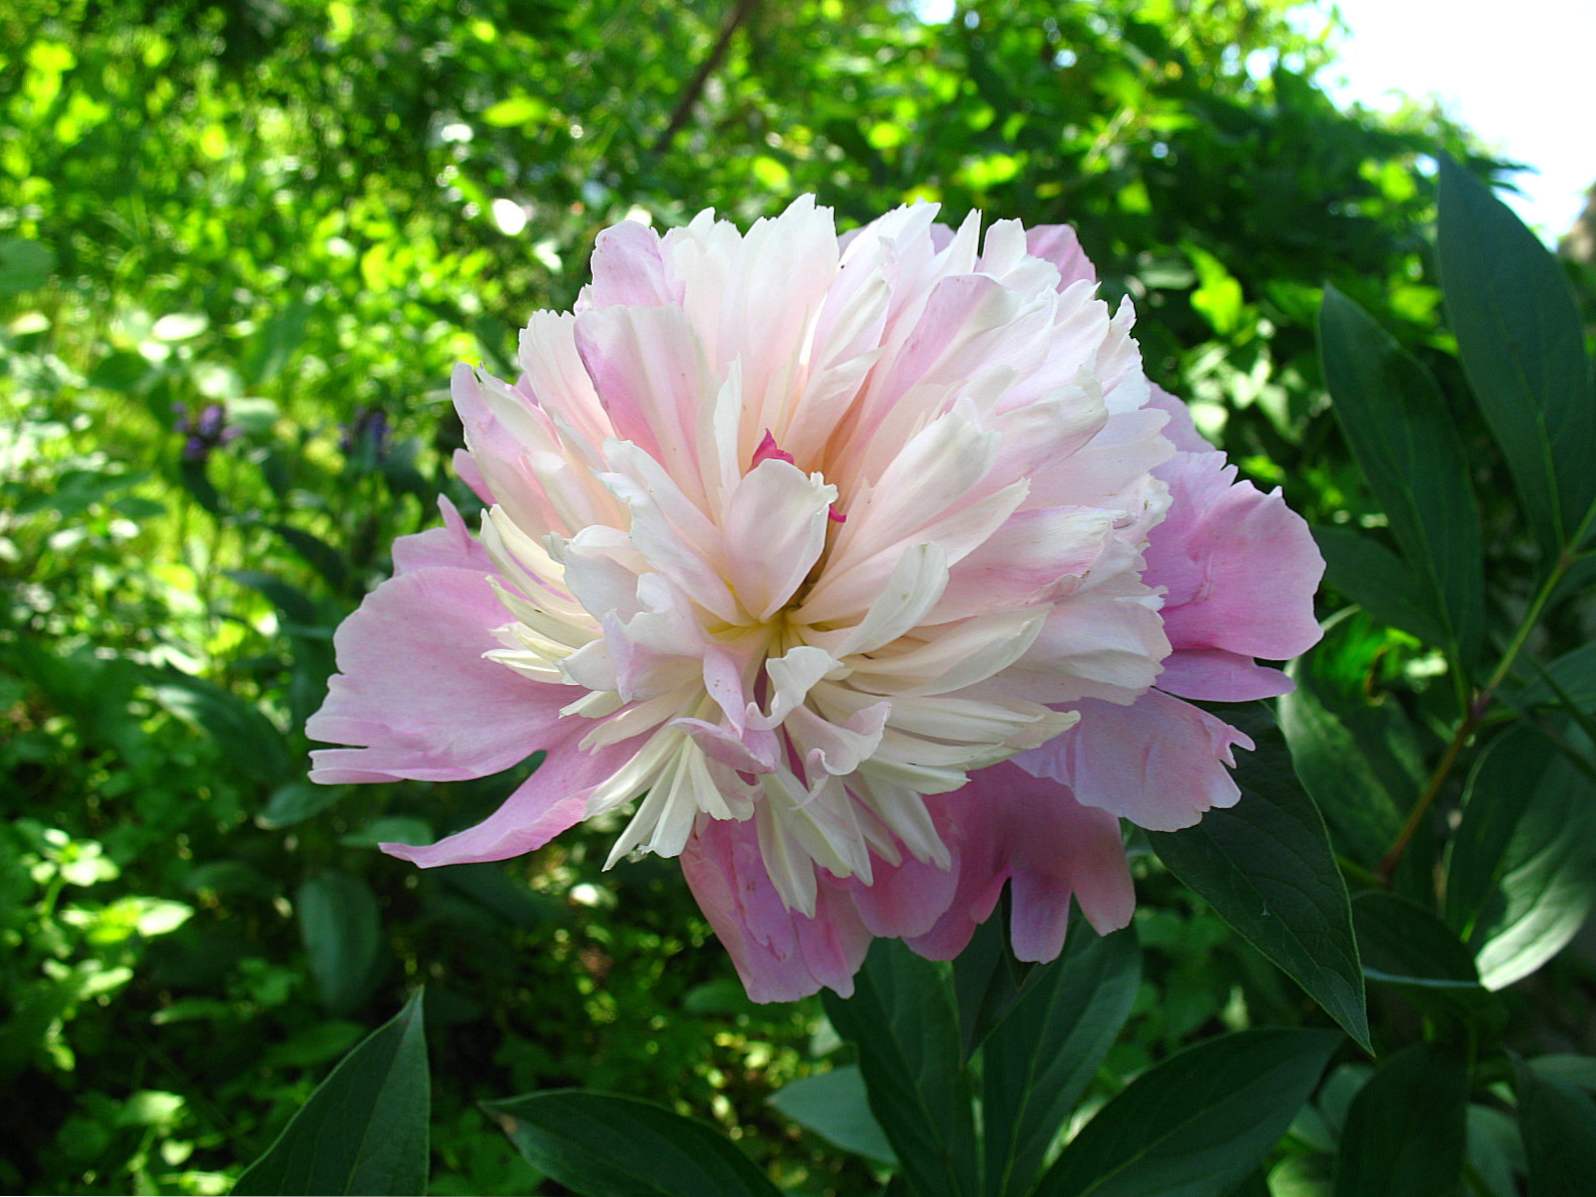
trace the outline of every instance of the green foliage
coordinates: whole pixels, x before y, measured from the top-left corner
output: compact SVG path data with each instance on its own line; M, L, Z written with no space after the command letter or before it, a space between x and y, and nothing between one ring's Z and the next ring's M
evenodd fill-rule
M1465 1109L1469 1080L1460 1060L1418 1043L1389 1057L1374 1077L1360 1089L1348 1108L1336 1166L1335 1192L1338 1197L1348 1197L1385 1190L1421 1197L1439 1197L1456 1192L1465 1144Z
M477 1103L494 1093L533 1093L519 1128L593 1180L591 1156L570 1156L594 1101L744 1179L811 1194L873 1192L897 1155L896 1191L1016 1192L1052 1161L1057 1191L1326 1193L1395 1144L1381 1115L1420 1048L1447 1085L1446 1149L1423 1160L1436 1186L1571 1193L1589 1178L1592 961L1577 935L1589 912L1596 557L1580 543L1592 509L1590 360L1564 271L1488 192L1494 165L1432 112L1339 112L1314 82L1328 52L1287 2L968 3L944 26L885 0L693 5L672 1L267 4L31 1L0 10L0 750L10 816L0 834L0 1064L8 1138L0 1179L17 1191L216 1193L290 1187L286 1161L357 1168L325 1148L293 1157L340 1089L408 1113L407 1161L385 1181L300 1173L307 1188L527 1194L545 1183ZM461 434L441 389L456 359L512 373L516 330L533 308L569 305L597 230L630 213L675 223L708 204L746 222L812 189L850 226L909 198L1078 227L1110 299L1133 298L1149 376L1183 396L1246 472L1310 517L1327 559L1327 639L1293 669L1299 686L1254 755L1242 754L1243 802L1189 832L1134 843L1138 944L1073 927L1064 963L1030 970L1012 959L996 916L950 972L879 945L853 1002L822 1004L752 1007L669 863L602 872L607 833L576 831L532 860L417 873L375 854L380 840L422 842L479 818L526 772L464 784L307 788L303 723L324 696L334 626L385 573L390 540L434 523L436 492L476 509L448 466ZM426 978L433 1099L417 1133L415 1074L367 1072L375 1058L421 1055L420 1007L360 1040ZM1322 1068L1336 1041L1282 969L1380 1060ZM213 404L234 434L190 452L177 405L193 418ZM657 1098L662 1107L559 1092L573 1085ZM1458 1076L1464 1077L1466 1143L1455 1150ZM1440 198L1439 254L1423 234Z
M1223 1194L1255 1168L1288 1125L1315 1086L1340 1038L1335 1033L1307 1030L1255 1029L1217 1038L1185 1050L1140 1077L1098 1113L1046 1174L1036 1190L1040 1197L1126 1197L1151 1193L1180 1194L1186 1197Z
M773 1197L778 1191L738 1150L710 1128L650 1103L633 1098L581 1091L551 1091L485 1104L525 1159L541 1172L584 1197L688 1197L711 1193L737 1197Z
M1596 441L1596 407L1579 315L1567 276L1551 254L1486 187L1448 159L1442 159L1438 247L1448 313L1469 382L1515 481L1528 525L1541 537L1548 558L1582 543L1596 499L1596 477L1589 468L1588 448Z
M958 1010L949 970L916 955L896 940L876 940L857 978L853 997L845 1001L827 992L824 1003L834 1027L856 1047L872 1110L893 1147L911 1191L926 1194L960 1194L972 1197L979 1192L978 1158L969 1079L963 1067Z
M1294 776L1284 745L1266 736L1267 720L1237 720L1252 733L1257 750L1243 759L1236 772L1243 799L1230 809L1209 811L1200 823L1184 831L1149 835L1162 861L1180 879L1208 901L1235 930L1288 973L1366 1050L1370 1046L1363 982L1345 883L1337 866L1323 819Z
M427 1180L430 1095L422 996L419 989L402 1011L347 1056L315 1092L265 1155L245 1171L231 1191L235 1194L406 1194L423 1192Z
M1028 1193L1060 1126L1082 1098L1130 1012L1140 977L1140 959L1133 933L1126 930L1102 938L1082 932L1068 938L1060 958L1032 970L1013 1005L984 1041L982 1057L985 1192L997 1196Z

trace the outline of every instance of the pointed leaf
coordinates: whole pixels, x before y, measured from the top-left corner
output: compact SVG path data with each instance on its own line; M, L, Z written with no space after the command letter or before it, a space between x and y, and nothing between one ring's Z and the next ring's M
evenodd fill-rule
M1596 443L1596 403L1591 392L1580 316L1569 282L1556 258L1490 190L1449 159L1442 158L1440 174L1438 258L1447 312L1471 388L1508 464L1528 520L1551 557L1567 545L1596 498L1596 473L1590 469L1590 446Z
M889 1166L896 1163L896 1158L884 1133L870 1110L863 1077L857 1067L849 1065L789 1083L772 1096L769 1103L787 1117L841 1149Z
M376 900L366 883L342 873L325 873L304 882L295 896L301 936L309 958L310 970L323 1004L332 1014L347 1014L358 1008L370 992L377 976L381 945L381 923Z
M1149 833L1149 839L1160 858L1179 879L1203 897L1226 922L1288 974L1367 1051L1370 1045L1363 981L1345 883L1337 867L1323 818L1294 775L1285 748L1264 718L1230 716L1254 737L1258 751L1239 754L1235 776L1243 797L1232 808L1209 810L1198 825L1175 833Z
M1573 1086L1547 1077L1521 1062L1515 1066L1515 1088L1519 1102L1519 1117L1529 1174L1529 1197L1576 1197L1589 1192L1592 1178L1596 1176L1596 1100Z
M1596 785L1531 724L1519 724L1490 743L1469 778L1461 819L1451 846L1447 872L1447 919L1474 949L1482 983L1491 990L1502 988L1538 969L1576 934L1596 902ZM1589 754L1589 742L1569 727L1564 737Z
M1335 1197L1361 1197L1373 1193L1399 1193L1406 1197L1451 1197L1460 1184L1465 1140L1465 1114L1469 1081L1462 1063L1427 1044L1417 1044L1390 1056L1352 1102L1338 1152L1335 1185Z
M826 1011L837 1032L856 1047L872 1110L896 1152L910 1190L919 1194L975 1194L978 1190L978 1161L969 1083L963 1064L958 1019L948 969L917 956L897 940L877 939L855 980L855 995L845 1000L828 991L822 993Z
M1064 951L1057 959L1032 971L1016 1004L991 1033L982 1050L987 1193L997 1197L1030 1192L1048 1148L1087 1088L1129 1014L1140 980L1140 953L1132 929L1099 938L1083 920L1076 920L1068 934Z
M1326 580L1378 621L1408 632L1429 644L1441 644L1446 638L1445 626L1430 612L1423 589L1413 571L1388 549L1367 534L1336 526L1315 526L1311 532L1326 561Z
M424 1192L428 1175L430 1094L421 991L417 990L397 1016L363 1041L327 1077L265 1155L245 1171L233 1189L233 1194L416 1194Z
M1326 623L1326 639L1287 669L1296 686L1279 700L1278 716L1296 774L1331 827L1335 843L1356 860L1370 865L1379 860L1402 826L1402 813L1422 787L1423 759L1413 728L1397 703L1371 704L1364 694L1366 669L1356 658L1360 626L1366 632L1368 622L1339 616ZM1352 669L1344 663L1353 656Z
M1046 1173L1036 1191L1039 1197L1217 1197L1238 1183L1261 1162L1309 1096L1341 1038L1335 1031L1259 1029L1226 1035L1184 1050L1144 1073L1095 1115Z
M576 1090L553 1090L483 1104L483 1108L496 1119L527 1162L579 1197L701 1197L710 1193L727 1197L776 1197L777 1190L733 1144L713 1128L649 1102L623 1096Z
M1416 1005L1425 1010L1467 1014L1487 998L1486 991L1481 987L1472 954L1451 929L1426 908L1394 894L1377 890L1359 895L1353 902L1354 921L1365 975L1369 981L1398 988Z
M972 1055L1016 1001L1024 975L1009 946L1007 929L1010 922L1006 900L977 929L970 942L953 962L953 978L960 1023L961 1042L966 1057Z
M1318 321L1324 373L1339 424L1371 488L1384 509L1403 556L1417 577L1426 608L1447 631L1444 646L1468 663L1476 657L1483 626L1483 569L1479 518L1456 425L1429 373L1351 300L1327 286Z

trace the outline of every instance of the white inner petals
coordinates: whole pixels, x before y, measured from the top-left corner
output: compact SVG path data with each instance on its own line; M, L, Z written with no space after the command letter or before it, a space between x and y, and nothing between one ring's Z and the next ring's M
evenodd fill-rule
M480 530L507 618L490 658L536 681L570 688L567 716L592 721L582 746L634 745L629 761L591 793L589 817L633 807L608 863L638 850L676 856L702 819L756 819L761 854L784 903L813 914L817 868L869 884L875 870L911 856L946 869L951 861L923 799L961 789L969 774L1064 733L1078 717L1055 707L1091 697L1127 703L1151 683L1166 652L1156 597L1140 580L1142 547L1168 500L1148 471L1171 451L1151 418L1128 306L1113 316L1086 283L1058 290L1058 269L1026 252L1025 232L1012 222L935 232L933 206L899 209L858 233L841 253L830 213L806 199L744 234L707 213L660 238L633 228L609 243L575 314L537 313L521 340L522 379L513 387L485 376L459 377L470 452L495 500ZM766 432L791 460L753 458Z

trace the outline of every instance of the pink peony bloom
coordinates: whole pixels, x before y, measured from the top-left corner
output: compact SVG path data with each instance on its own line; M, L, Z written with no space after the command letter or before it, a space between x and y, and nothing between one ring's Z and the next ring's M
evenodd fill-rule
M1323 566L1305 527L1276 494L1259 494L1198 437L1181 405L1145 380L1127 302L1111 313L1070 229L936 225L934 205L903 207L840 239L829 212L805 198L744 234L707 212L662 236L635 222L605 230L574 313L536 312L521 339L521 376L513 385L460 366L452 385L468 443L456 466L488 507L475 537L445 500L443 526L395 544L395 571L337 631L338 674L308 734L346 747L315 752L311 777L322 782L465 779L499 771L544 748L548 760L485 822L429 846L383 845L423 867L501 859L536 849L577 822L629 812L608 863L645 851L674 857L755 1000L790 999L828 986L846 995L872 935L900 936L928 957L955 956L1010 885L1014 947L1026 960L1059 953L1072 898L1099 931L1125 925L1134 902L1117 819L1171 830L1239 797L1227 767L1246 737L1183 699L1232 701L1281 694L1285 676L1253 661L1292 658L1317 640L1311 600Z

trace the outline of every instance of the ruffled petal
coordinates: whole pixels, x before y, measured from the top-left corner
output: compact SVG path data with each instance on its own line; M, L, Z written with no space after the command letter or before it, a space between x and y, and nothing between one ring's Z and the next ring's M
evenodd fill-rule
M1234 766L1232 747L1253 748L1252 740L1240 731L1184 701L1152 689L1129 707L1088 700L1079 704L1080 723L1050 743L1015 757L1013 762L1035 776L1062 782L1085 804L1125 818L1148 830L1171 831L1194 825L1209 808L1232 806L1241 796L1228 768Z
M485 574L493 572L494 566L488 554L471 535L469 529L452 502L445 496L439 495L438 504L444 526L396 539L392 549L395 573L401 574L431 567L471 569Z
M1280 670L1258 665L1250 657L1215 649L1180 649L1165 659L1157 686L1166 693L1193 700L1213 702L1241 702L1270 698L1291 692L1294 687L1292 680Z
M1154 472L1171 490L1168 517L1149 535L1145 577L1149 584L1168 589L1162 618L1175 649L1215 649L1242 656L1284 661L1307 651L1322 635L1313 613L1313 599L1325 565L1304 520L1288 508L1280 491L1261 493L1249 482L1235 482L1236 470L1198 434L1184 403L1155 386L1149 406L1171 416L1164 433L1181 451ZM1217 695L1170 688L1200 699Z
M828 987L846 998L853 992L853 977L864 960L871 937L844 888L819 886L812 918L786 908L771 881L760 852L754 822L702 819L681 855L684 876L706 918L731 957L750 998L757 1002L792 1001Z
M492 633L509 619L481 570L430 566L403 573L380 585L338 629L334 642L339 673L331 678L326 702L305 726L310 739L354 747L313 752L311 779L327 783L400 779L457 780L488 775L518 763L547 742L560 718L559 709L574 697L568 688L534 682L482 655L501 646Z
M587 800L594 788L621 767L638 750L636 739L588 753L574 747L575 736L568 732L550 750L547 758L491 816L479 823L430 845L419 846L386 842L379 845L385 853L425 868L502 860L536 850L584 818Z
M1058 269L1060 277L1057 289L1062 292L1072 284L1080 281L1097 282L1095 268L1081 247L1077 233L1071 225L1059 224L1034 226L1026 231L1026 248L1028 253L1051 263Z
M1264 495L1248 482L1234 482L1235 472L1217 451L1202 453L1180 453L1156 472L1170 487L1171 503L1167 518L1151 532L1146 556L1148 584L1167 588L1162 620L1172 644L1178 648L1217 648L1242 655L1277 660L1293 658L1317 642L1321 634L1313 612L1313 597L1325 565L1304 521L1287 507L1279 490Z
M929 801L956 858L957 890L946 911L926 934L907 939L911 948L932 959L951 959L964 949L977 927L992 913L1005 882L1012 882L1011 940L1017 957L1029 961L1050 961L1062 950L1072 896L1094 929L1103 934L1127 925L1134 909L1134 894L1117 820L1108 813L1081 805L1067 788L1006 763L976 772L965 789Z
M593 280L583 295L587 304L596 307L623 305L659 306L680 303L682 291L680 284L671 278L663 255L659 234L638 221L626 220L600 231L590 261Z

